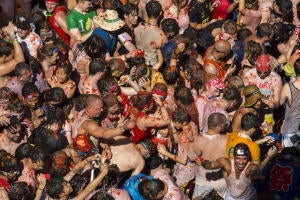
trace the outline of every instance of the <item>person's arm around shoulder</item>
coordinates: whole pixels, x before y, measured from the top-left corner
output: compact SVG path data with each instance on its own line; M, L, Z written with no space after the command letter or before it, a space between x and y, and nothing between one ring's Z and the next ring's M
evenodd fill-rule
M12 22L10 22L8 26L4 28L3 27L3 32L11 37L14 49L14 58L6 63L0 65L0 76L6 75L14 70L16 65L21 62L23 62L25 61L22 49L16 38L16 36L14 32L14 26Z

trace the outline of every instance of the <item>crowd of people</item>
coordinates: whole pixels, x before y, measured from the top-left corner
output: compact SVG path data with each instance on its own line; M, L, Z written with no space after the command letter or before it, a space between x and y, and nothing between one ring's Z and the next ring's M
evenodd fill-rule
M7 200L53 199L100 200L174 200L199 199L252 200L256 199L273 200L294 200L300 198L300 47L299 40L300 20L300 0L43 0L2 0L0 6L0 199Z

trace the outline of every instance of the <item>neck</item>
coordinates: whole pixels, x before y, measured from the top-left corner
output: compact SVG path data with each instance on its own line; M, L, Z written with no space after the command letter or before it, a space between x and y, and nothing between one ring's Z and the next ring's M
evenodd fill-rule
M80 8L82 7L77 4L74 9L78 11L79 12L84 14L86 12L83 12L82 8Z
M206 133L208 135L215 135L220 134L216 131L211 129L208 129Z
M133 25L129 20L125 20L127 26L132 30L134 29Z
M217 57L215 57L214 53L214 49L211 53L212 56L214 60L219 61L219 58Z
M250 130L246 131L242 130L240 130L239 133L242 134L246 135L250 137L251 135L251 134Z
M149 18L147 21L147 23L151 24L149 25L157 26L157 19L153 18Z

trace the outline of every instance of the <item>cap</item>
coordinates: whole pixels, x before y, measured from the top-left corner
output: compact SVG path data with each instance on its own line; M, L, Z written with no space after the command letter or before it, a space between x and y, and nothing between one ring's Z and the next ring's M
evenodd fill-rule
M216 88L220 90L224 89L226 87L225 83L224 83L218 78L214 78L216 79L213 79L207 82L206 85L209 86L214 86Z
M23 16L19 17L18 16L16 23L15 22L16 27L23 30L27 30L30 29L30 21L26 18Z
M256 63L256 69L261 72L264 72L269 70L270 66L270 60L269 56L265 54L260 54L262 55L258 56Z
M244 143L238 143L234 148L234 157L239 156L247 156L250 161L251 158L251 153L248 146Z
M245 96L245 101L244 105L245 107L249 107L253 106L256 102L262 98L262 95L259 88L255 85L249 85L245 87L243 91L243 95Z

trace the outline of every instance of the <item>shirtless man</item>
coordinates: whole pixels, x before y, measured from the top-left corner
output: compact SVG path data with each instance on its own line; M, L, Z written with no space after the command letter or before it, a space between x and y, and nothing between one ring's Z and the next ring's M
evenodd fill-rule
M234 159L220 158L215 161L211 161L205 160L202 165L206 169L217 169L221 168L223 172L227 186L227 190L226 194L225 199L233 199L237 200L242 199L257 199L256 192L251 180L254 175L258 174L259 167L257 165L250 162L251 158L251 154L247 145L243 143L240 143L235 146L234 151Z
M21 46L20 45L16 39L16 37L14 33L14 25L10 22L8 26L3 28L2 30L6 35L11 37L13 46L14 47L14 51L13 55L14 55L13 59L7 60L7 57L9 57L9 55L7 55L0 53L0 87L2 87L6 85L7 79L6 75L14 70L16 65L20 62L25 62ZM0 47L0 52L2 52L1 49L6 47Z
M208 131L202 134L195 137L195 141L190 145L190 157L196 160L197 163L201 162L201 159L213 161L226 156L226 144L228 136L226 135L222 135L221 132L223 130L227 120L225 115L220 113L214 113L209 116L208 121ZM195 184L196 184L193 196L194 198L199 196L203 197L214 189L217 190L220 194L224 194L226 186L224 179L214 180L208 180L206 177L207 173L217 171L215 170L205 170L202 166L198 166L197 169Z
M204 70L209 74L213 74L217 76L220 80L225 81L229 75L233 73L235 70L234 66L232 66L226 70L225 68L226 60L223 59L227 56L228 56L231 50L231 46L229 42L225 40L221 39L217 41L216 40L215 44L207 49L203 58L204 64Z
M16 117L11 117L10 120L10 124L5 126L0 126L0 149L3 149L9 153L13 155L15 154L15 151L19 145L25 142L23 139L20 143L20 139L21 133L20 134L21 129L21 125L19 121Z
M80 112L77 119L75 120L72 132L72 137L75 141L73 143L74 147L78 145L81 146L82 144L81 145L82 140L76 140L80 135L81 139L83 136L83 140L87 141L88 139L88 134L96 138L104 138L106 139L114 137L122 134L125 130L133 128L134 124L130 121L126 123L126 122L121 123L117 128L106 129L98 125L92 118L94 117L98 117L102 111L103 109L103 103L100 97L96 95L89 95L86 100L86 106L84 110ZM76 141L80 143L76 144Z

